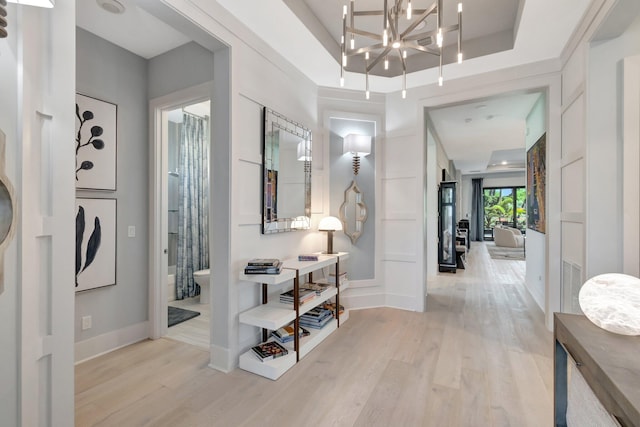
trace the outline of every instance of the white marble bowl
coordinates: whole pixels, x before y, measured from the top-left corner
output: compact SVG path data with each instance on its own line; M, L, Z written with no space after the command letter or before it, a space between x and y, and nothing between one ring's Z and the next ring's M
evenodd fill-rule
M640 279L629 275L614 273L609 273L596 276L585 282L579 293L579 304L586 317L597 326L614 333L625 335L640 335Z

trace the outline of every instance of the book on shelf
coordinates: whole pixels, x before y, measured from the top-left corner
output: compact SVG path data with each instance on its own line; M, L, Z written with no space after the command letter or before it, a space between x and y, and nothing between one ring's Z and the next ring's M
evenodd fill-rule
M272 331L271 335L277 340L281 343L286 343L294 340L294 325L290 324L275 331ZM299 337L302 337L310 335L310 333L306 328L299 327Z
M278 261L275 266L267 266L247 265L244 270L245 274L280 274L282 267L282 262Z
M277 266L280 262L280 260L278 259L266 258L253 258L255 259L250 259L247 264L247 266L258 267L273 267Z
M303 286L306 288L312 289L315 291L317 295L321 295L325 290L329 289L332 285L327 283L318 283L314 282L312 283L308 282Z
M301 254L299 255L298 256L298 261L317 261L319 260L318 255L314 254Z
M299 287L299 296L298 301L300 305L314 298L315 298L316 294L315 290L303 287ZM286 292L285 292L280 295L280 303L293 304L294 300L294 290L292 289Z
M334 318L336 317L335 308L336 308L336 304L333 302L326 302L322 304L322 307L331 311ZM344 312L344 307L341 303L339 313L341 316Z
M321 329L332 320L333 320L333 317L330 313L329 316L322 318L324 319L318 320L308 320L302 316L300 317L299 321L300 325L310 328L317 329Z
M270 360L280 357L284 356L288 354L288 350L278 343L274 341L270 341L268 342L262 343L251 348L253 351L260 360L264 362Z
M301 318L314 319L323 319L326 317L331 316L331 311L321 306L316 306L311 309L301 316Z

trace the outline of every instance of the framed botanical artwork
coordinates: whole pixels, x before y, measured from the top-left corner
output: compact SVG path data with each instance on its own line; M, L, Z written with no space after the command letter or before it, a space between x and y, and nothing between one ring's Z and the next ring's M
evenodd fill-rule
M76 198L76 240L75 263L76 280L75 287L77 292L116 284L116 216L117 212L116 199L80 198Z
M76 94L76 140L75 144L76 152L76 189L116 191L117 141L117 105L80 94Z
M545 207L546 193L546 134L543 134L538 140L527 152L527 227L541 233L546 233L546 211Z

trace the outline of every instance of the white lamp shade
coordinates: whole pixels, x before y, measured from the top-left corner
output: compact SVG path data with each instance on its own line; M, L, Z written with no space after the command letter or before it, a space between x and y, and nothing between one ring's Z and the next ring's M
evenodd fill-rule
M297 148L297 157L298 161L310 161L312 160L311 155L310 145L310 141L302 141L298 143Z
M320 221L319 228L318 226L319 231L338 231L343 229L341 220L336 217L329 216L324 218Z
M343 154L349 153L356 154L361 157L369 155L371 151L371 143L372 137L368 135L349 134L344 137L343 150Z
M55 0L7 0L8 3L15 3L23 5L34 6L41 7L50 8L54 7Z

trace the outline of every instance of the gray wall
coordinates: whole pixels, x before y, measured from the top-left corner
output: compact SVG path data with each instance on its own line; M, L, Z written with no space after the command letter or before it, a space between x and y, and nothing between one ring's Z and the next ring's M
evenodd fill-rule
M375 279L375 166L375 137L372 141L371 154L360 159L360 169L356 181L363 195L363 199L367 207L368 217L364 225L363 233L353 246L350 240L343 232L335 232L334 249L350 252L347 275L350 280ZM348 154L343 154L343 137L351 133L375 136L375 122L344 119L330 118L330 214L339 218L339 210L344 200L344 190L348 188L354 177L352 167L352 156Z
M116 104L117 108L117 192L103 192L77 191L77 197L117 198L117 254L116 285L82 292L76 294L76 319L75 326L76 342L142 322L148 319L148 200L149 182L147 68L147 61L88 32L77 28L77 63L76 68L77 92ZM85 332L80 329L80 317L91 315L93 327ZM135 226L137 235L133 238L127 237L127 226Z
M165 95L213 80L213 53L194 42L190 42L149 60L148 77L148 90L149 100Z

